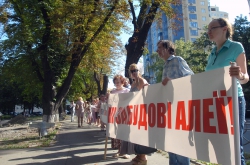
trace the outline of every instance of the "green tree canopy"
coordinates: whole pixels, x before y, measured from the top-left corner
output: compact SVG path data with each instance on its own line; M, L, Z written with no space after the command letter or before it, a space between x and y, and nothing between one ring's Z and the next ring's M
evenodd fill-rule
M4 34L6 37L1 43L0 53L4 62L2 66L6 67L7 61L11 60L15 63L13 70L20 68L21 73L17 76L24 77L23 87L28 91L30 97L34 88L41 89L37 94L41 99L45 116L55 114L71 87L73 78L76 73L87 78L85 82L75 82L76 86L86 86L81 89L88 90L86 85L91 79L90 73L96 73L100 74L103 72L110 73L110 66L115 64L112 60L119 53L118 48L120 43L117 38L120 30L123 26L123 22L129 18L128 9L128 3L124 0L115 0L111 1L101 0L69 0L65 1L57 0L25 0L19 1L5 0L0 5L0 21L4 27ZM19 72L13 72L12 75L16 77ZM36 86L32 88L33 81ZM76 90L76 94L80 94Z

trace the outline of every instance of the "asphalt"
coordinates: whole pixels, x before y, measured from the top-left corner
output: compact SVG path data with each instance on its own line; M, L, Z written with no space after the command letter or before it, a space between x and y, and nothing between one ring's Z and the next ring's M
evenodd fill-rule
M132 165L131 161L134 156L135 155L131 155L130 159L116 158L111 157L118 151L111 149L111 141L112 140L108 139L106 159L104 159L105 138L105 131L101 131L100 128L84 123L83 128L77 128L77 122L70 122L70 120L65 120L61 121L62 125L57 136L56 141L53 145L49 147L39 148L35 148L4 150L0 150L0 165L35 165L39 164L50 165ZM155 153L148 157L148 165L168 165L167 153Z
M10 150L0 150L0 165L38 165L42 164L47 165L131 165L131 161L134 156L135 155L131 155L130 159L116 158L111 157L118 151L111 149L110 139L108 139L107 152L106 159L104 159L105 137L105 131L100 131L100 128L84 123L84 126L81 128L77 128L77 122L70 122L70 120L65 120L60 122L62 125L56 138L56 142L49 147L41 148L14 149ZM166 151L160 153L155 153L148 157L148 165L169 165ZM250 144L244 147L250 149ZM190 164L199 164L194 162ZM249 134L250 137L250 131Z

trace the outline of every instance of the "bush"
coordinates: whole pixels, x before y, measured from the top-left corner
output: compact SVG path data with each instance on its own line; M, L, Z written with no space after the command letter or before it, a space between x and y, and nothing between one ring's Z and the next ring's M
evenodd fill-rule
M12 118L14 116L10 115L3 115L2 117L1 115L1 120L8 120Z

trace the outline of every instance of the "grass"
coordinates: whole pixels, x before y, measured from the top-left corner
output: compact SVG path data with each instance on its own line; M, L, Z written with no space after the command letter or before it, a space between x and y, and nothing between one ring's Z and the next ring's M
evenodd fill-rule
M51 145L54 141L56 137L58 130L59 125L56 125L54 129L49 129L48 131L48 135L44 136L40 139L37 132L35 132L32 134L28 134L25 136L18 138L5 138L1 140L0 141L0 149L18 149L34 147L47 147Z
M1 120L7 120L12 118L14 116L10 115L3 115L2 117L1 115Z
M55 139L57 132L57 130L54 130L51 132L42 139L42 142L41 147L46 147L50 146L50 145Z
M27 117L27 120L30 121L35 121L42 120L42 116L30 116L32 117Z
M250 165L250 153L245 153L244 156L246 161L246 165Z

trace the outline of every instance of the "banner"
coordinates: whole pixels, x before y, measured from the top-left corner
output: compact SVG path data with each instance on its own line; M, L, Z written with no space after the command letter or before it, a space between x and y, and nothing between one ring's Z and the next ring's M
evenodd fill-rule
M215 70L194 75L172 80L165 86L160 83L151 85L146 87L140 91L120 94L110 94L109 100L107 136L127 141L179 154L187 157L214 163L229 165L234 163L234 136L232 105L231 77L229 75L229 67Z

